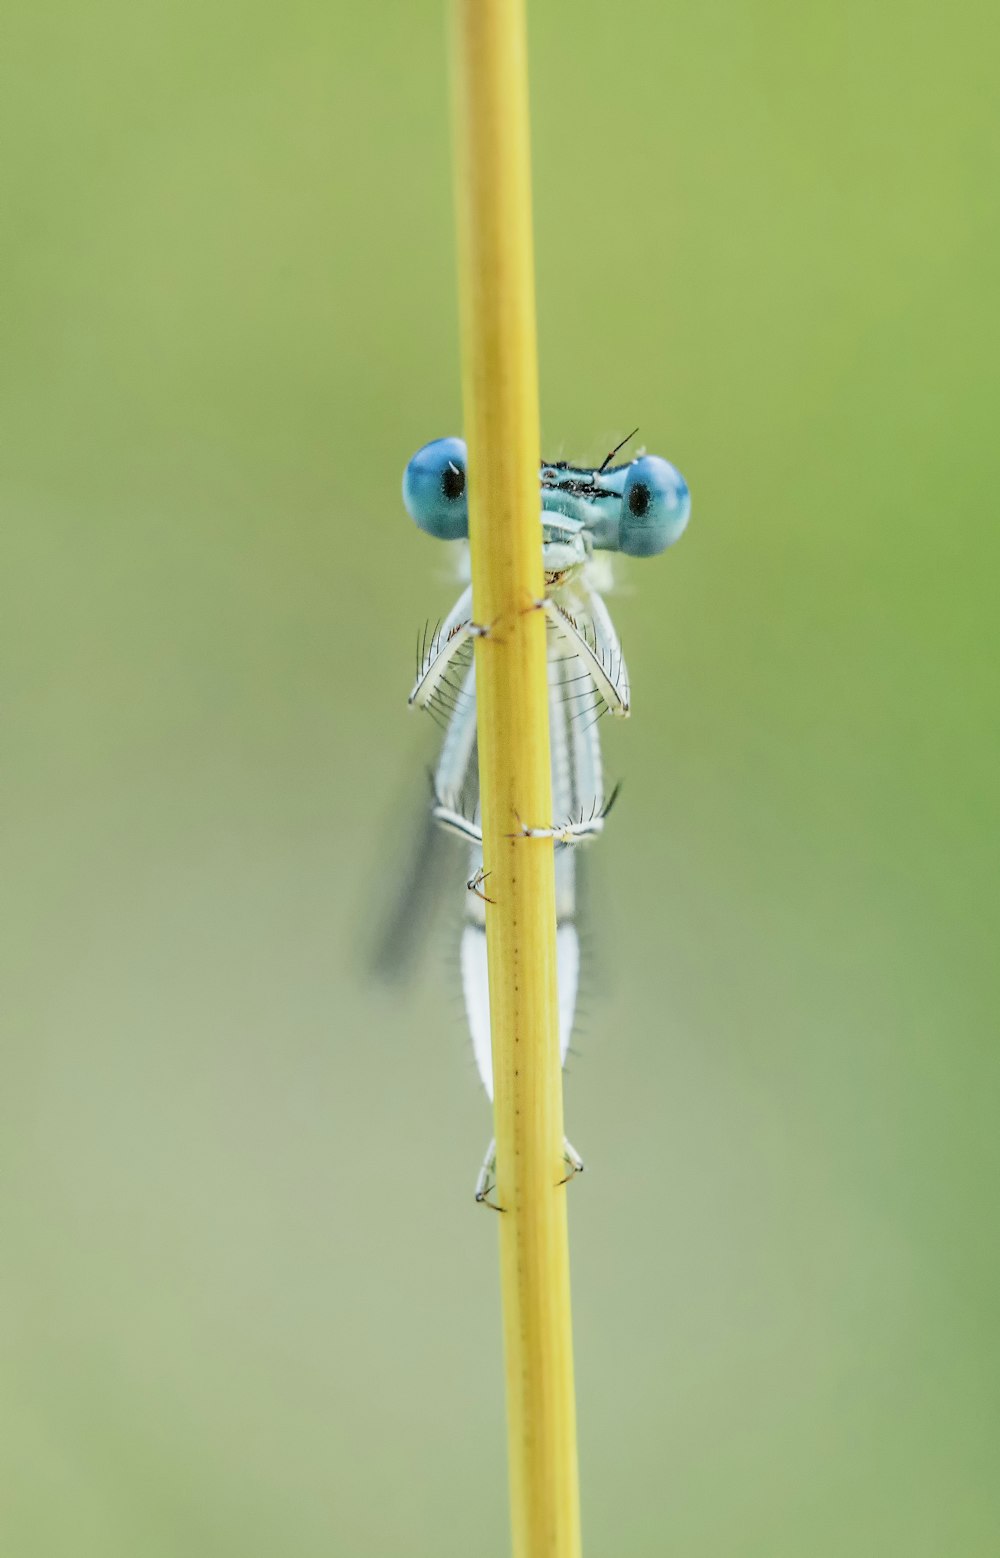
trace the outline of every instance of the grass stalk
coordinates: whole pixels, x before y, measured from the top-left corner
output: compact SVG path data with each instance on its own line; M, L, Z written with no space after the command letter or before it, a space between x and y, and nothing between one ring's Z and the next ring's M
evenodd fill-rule
M551 841L511 838L520 821L548 824L551 810L545 619L529 607L544 594L540 530L538 397L528 114L526 22L523 0L452 0L456 197L465 436L468 447L471 559L475 618L492 629L476 645L479 763L485 867L488 877L487 927L498 1165L496 1195L505 1212L498 1218L505 1357L512 1540L514 1558L580 1558L580 1534L566 1194L564 1185L562 1083L558 1046L553 849Z

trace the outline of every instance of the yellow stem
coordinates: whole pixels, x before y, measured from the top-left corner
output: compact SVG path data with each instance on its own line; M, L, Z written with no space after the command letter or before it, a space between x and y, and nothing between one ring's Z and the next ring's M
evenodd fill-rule
M543 593L538 471L539 441L525 19L523 0L453 0L457 219L465 434L467 442L474 615L491 631L476 644L479 765L485 869L490 872L487 929L495 1101L502 1300L504 1324L512 1533L514 1558L580 1558L580 1535L566 1197L564 1185L562 1085L558 1041L553 854L552 841L511 837L521 822L549 824L551 809L545 619L532 605Z

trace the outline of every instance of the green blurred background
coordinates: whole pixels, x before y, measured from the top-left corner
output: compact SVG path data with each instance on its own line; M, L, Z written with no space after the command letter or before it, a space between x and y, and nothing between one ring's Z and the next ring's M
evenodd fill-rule
M0 426L3 842L2 1333L3 1459L0 1546L15 1558L505 1554L506 1498L495 1230L469 1194L489 1124L466 1044L449 933L434 943L414 991L394 996L365 979L366 946L424 789L434 730L405 709L416 627L451 604L447 560L401 511L399 474L416 445L460 427L443 15L437 5L57 4L9 10L2 82L3 411ZM544 449L595 461L630 427L689 476L695 513L686 539L662 561L628 566L613 608L631 659L635 718L608 739L608 770L627 785L595 864L600 955L566 1098L570 1128L591 1169L571 1199L584 1516L588 1554L719 1558L968 1558L1000 1552L995 971L997 325L995 7L643 3L534 7L531 26Z

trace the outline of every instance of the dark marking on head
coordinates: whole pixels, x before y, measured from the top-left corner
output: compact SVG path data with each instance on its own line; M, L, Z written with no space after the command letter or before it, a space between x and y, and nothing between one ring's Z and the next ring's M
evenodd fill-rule
M541 486L543 491L563 492L575 497L594 498L613 496L606 486L598 484L594 479L595 473L592 468L580 468L569 466L567 462L547 462L543 467L541 473Z

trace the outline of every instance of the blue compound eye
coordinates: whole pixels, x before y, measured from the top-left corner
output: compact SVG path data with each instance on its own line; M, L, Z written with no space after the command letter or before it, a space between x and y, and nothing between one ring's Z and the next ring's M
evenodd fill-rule
M468 537L468 512L466 482L466 443L458 438L443 438L425 445L409 461L403 476L402 493L405 506L418 527L435 538L451 540Z
M630 465L623 489L619 539L620 552L639 557L657 555L674 543L686 528L690 513L690 494L683 477L670 463L657 456L642 456Z

